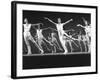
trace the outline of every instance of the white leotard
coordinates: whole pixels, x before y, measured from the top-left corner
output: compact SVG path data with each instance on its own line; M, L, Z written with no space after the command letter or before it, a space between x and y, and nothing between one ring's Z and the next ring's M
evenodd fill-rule
M24 24L24 36L30 36L31 35L30 32L31 24Z

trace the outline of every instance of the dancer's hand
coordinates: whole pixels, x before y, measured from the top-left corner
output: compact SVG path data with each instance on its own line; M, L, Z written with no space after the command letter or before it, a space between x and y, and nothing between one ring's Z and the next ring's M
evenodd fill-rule
M44 17L44 19L49 19L46 17Z
M79 24L77 24L77 26L82 26Z
M73 21L73 19L70 19L70 21Z

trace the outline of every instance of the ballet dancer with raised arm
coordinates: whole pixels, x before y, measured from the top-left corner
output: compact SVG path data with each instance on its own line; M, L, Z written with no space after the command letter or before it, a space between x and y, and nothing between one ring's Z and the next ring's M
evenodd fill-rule
M68 50L66 46L66 39L64 38L64 34L67 38L68 35L64 32L63 27L64 25L74 20L72 19L71 19L65 22L66 23L61 23L61 19L59 17L58 19L58 23L53 22L53 21L48 18L45 17L45 19L46 19L52 23L55 24L58 32L59 39L61 43L64 50L64 54L67 54L68 52Z
M87 42L88 46L88 52L92 51L91 50L91 39L90 41L91 35L91 26L87 24L89 23L83 18L82 18L85 24L85 26L84 26L80 24L76 25L81 27L84 28L86 34L83 36L82 36L84 41ZM85 40L85 38L86 38L86 39Z
M40 29L40 25L38 25L38 29L36 29L36 32L37 42L42 51L41 54L45 53L44 52L42 45L46 45L45 46L47 49L48 50L50 51L50 49L49 49L44 41L45 41L51 45L52 45L43 35L42 33L43 29Z
M33 42L37 48L41 51L40 47L38 45L32 36L30 32L31 27L35 25L39 25L37 24L32 24L28 23L27 17L26 19L25 17L24 22L26 24L23 24L24 28L24 32L23 33L26 46L27 46L28 52L27 54L30 55L32 54L31 49L31 47L29 43L29 40Z

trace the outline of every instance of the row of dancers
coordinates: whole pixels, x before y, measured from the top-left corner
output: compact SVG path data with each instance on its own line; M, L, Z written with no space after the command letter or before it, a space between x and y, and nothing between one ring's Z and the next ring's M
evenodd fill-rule
M87 20L83 19L85 18L82 18L85 24L85 26L81 25L82 24L77 24L77 26L79 26L83 28L84 28L86 34L84 36L80 30L79 34L76 36L79 38L75 38L73 37L76 33L69 35L66 33L69 31L74 31L73 29L69 30L64 30L64 25L69 23L74 20L72 19L71 19L63 23L61 22L61 18L58 18L58 23L57 23L50 19L46 17L43 18L47 20L56 26L55 29L50 27L42 29L40 27L41 24L43 25L43 23L41 23L31 24L29 23L27 18L24 19L24 25L23 23L24 28L24 32L23 32L25 43L27 47L28 53L27 53L28 55L32 54L31 50L31 46L30 45L29 40L33 42L34 45L35 43L35 45L39 50L41 54L44 54L43 46L41 45L46 45L44 46L48 49L46 50L50 50L48 46L47 46L45 42L46 42L53 47L52 52L52 53L56 53L56 49L58 49L62 51L63 49L64 51L63 55L64 54L67 54L68 53L68 49L66 45L67 45L68 42L69 44L71 49L71 53L73 50L72 43L74 43L76 47L80 47L81 51L82 51L81 41L83 41L85 47L85 51L88 52L92 51L91 50L90 47L91 43L90 39L91 35L89 34L91 34L90 30L91 32L91 26L89 25L88 24ZM42 33L44 29L45 31L46 29L50 29L58 32L57 33L57 34L53 32L49 35L51 36L48 36L48 39L45 38ZM30 30L32 26L35 30L36 29L36 32L35 39L33 39L35 38L31 35ZM56 37L58 36L58 38L61 44L61 47ZM76 39L79 43L79 46L75 41ZM37 26L38 27L37 30L35 27L33 26ZM88 51L86 46L86 45L88 46Z

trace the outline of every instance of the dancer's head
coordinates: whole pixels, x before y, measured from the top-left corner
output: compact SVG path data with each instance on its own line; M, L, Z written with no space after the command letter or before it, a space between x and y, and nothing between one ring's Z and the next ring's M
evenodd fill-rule
M84 22L87 27L88 24L87 20L86 22L85 20Z
M88 25L88 21L83 18L82 18L86 26Z
M24 23L28 23L28 21L26 17L24 20Z
M61 18L58 18L58 23L61 23Z

